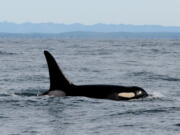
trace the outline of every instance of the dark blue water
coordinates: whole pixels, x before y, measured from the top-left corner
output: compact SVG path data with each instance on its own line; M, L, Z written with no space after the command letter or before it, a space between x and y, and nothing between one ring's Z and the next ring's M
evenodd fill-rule
M59 135L132 135L138 135L142 134L151 135L178 135L180 131L180 40L172 39L112 39L69 39L47 38L0 38L0 117L0 134L5 135ZM94 99L83 97L64 97L60 98L46 97L41 97L35 96L49 88L48 71L46 61L43 54L43 50L48 50L54 55L68 79L76 84L101 84L136 85L144 88L151 96L145 99L141 99L128 101L117 101Z

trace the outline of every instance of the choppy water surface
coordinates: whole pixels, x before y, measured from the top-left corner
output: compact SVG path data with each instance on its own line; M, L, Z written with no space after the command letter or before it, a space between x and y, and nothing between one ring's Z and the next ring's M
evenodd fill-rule
M110 40L106 39L69 39L47 38L0 38L0 130L0 134L5 135L16 135L20 134L27 135L90 135L138 135L143 134L150 135L154 134L159 135L175 135L180 133L180 66L180 40L172 39L114 39ZM61 98L45 97L38 97L37 94L49 89L48 71L46 62L43 53L44 50L48 50L54 55L67 77L75 84L101 84L136 85L144 88L151 96L145 99L141 99L128 101L117 101L94 99L83 97L65 97Z

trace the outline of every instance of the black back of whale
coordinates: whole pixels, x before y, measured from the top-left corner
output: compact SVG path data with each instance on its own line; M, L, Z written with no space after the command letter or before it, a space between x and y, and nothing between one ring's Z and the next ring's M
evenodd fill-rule
M142 98L148 96L148 94L141 88L136 86L126 87L128 86L109 85L75 85L69 82L64 75L53 57L48 51L44 51L45 56L47 61L49 71L50 81L50 86L49 91L46 92L41 95L49 95L58 96L62 94L57 94L58 92L64 93L61 95L66 96L83 96L87 97L105 99L122 100L126 100L138 98ZM129 94L133 96L123 96L127 94L128 95Z

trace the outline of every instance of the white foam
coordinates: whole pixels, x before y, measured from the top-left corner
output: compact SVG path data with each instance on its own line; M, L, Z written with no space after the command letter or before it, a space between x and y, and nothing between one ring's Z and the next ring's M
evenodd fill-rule
M166 96L162 93L158 92L153 92L149 94L151 97L156 98L162 98Z

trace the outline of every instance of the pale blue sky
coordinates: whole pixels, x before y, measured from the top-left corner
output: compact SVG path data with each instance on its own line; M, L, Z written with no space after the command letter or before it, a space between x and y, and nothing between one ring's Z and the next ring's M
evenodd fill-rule
M170 26L180 26L180 0L0 0L0 22L5 21L20 23L27 22L45 22L64 23L68 24L72 23L93 24L99 23L114 24L135 24L139 25L146 24L154 24Z

